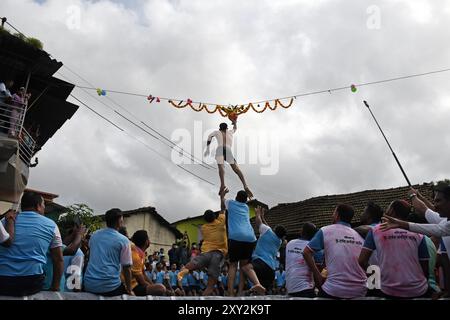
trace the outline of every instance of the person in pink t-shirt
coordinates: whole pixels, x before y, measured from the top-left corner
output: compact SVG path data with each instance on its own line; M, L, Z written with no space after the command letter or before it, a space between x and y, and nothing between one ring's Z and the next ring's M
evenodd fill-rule
M428 297L430 293L427 280L429 255L425 238L421 235L397 228L383 231L380 225L369 231L359 258L360 265L364 268L368 265L369 258L372 254L373 250L377 250L378 259L381 275L381 291L384 296L390 298L405 298ZM409 203L403 200L397 200L392 202L385 214L401 220L407 220L411 209Z
M350 224L354 214L354 208L345 204L339 204L336 208L333 214L333 225L322 227L315 235L305 248L303 254L305 260L313 274L316 286L319 288L319 296L324 298L345 299L364 297L367 291L366 283L367 277L365 272L358 263L358 260L364 240L356 231L352 229ZM313 253L324 249L325 261L328 274L325 282L315 263L313 257Z

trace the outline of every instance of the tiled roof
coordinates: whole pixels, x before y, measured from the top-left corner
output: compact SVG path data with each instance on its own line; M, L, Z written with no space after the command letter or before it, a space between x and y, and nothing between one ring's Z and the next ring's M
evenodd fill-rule
M332 214L337 204L342 203L348 204L353 206L355 210L355 215L352 222L358 224L360 215L368 202L372 201L378 204L385 210L392 201L399 199L406 199L410 187L403 187L380 190L369 190L348 194L319 196L295 203L290 203L280 204L272 208L266 213L265 218L268 224L272 227L279 225L284 226L287 230L288 234L288 238L293 238L298 236L302 226L306 222L311 222L320 227L331 224ZM423 183L425 184L412 186L416 189L423 195L431 200L433 195L432 183ZM251 223L254 225L254 218Z
M174 233L177 239L182 237L183 236L181 232L172 225L164 218L158 213L154 207L148 206L149 207L144 207L132 210L122 211L124 217L128 217L132 215L141 214L145 214L147 213L152 215L158 220L161 225L167 227L170 231ZM105 219L105 215L103 214L98 216L103 220Z

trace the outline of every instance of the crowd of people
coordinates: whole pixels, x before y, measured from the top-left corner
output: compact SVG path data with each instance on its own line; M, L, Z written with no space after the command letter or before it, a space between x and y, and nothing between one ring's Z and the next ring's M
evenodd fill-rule
M346 299L374 296L393 299L430 298L446 297L449 289L449 260L446 248L450 245L447 219L450 215L450 185L440 185L436 189L433 204L412 188L408 196L410 201L394 200L385 210L371 201L360 216L361 225L355 228L351 225L355 212L351 205L337 204L331 216L332 224L318 229L313 223L305 223L298 237L286 242L287 230L282 226L269 226L265 219L265 209L257 207L255 221L258 238L250 222L247 192L239 191L234 199L226 199L229 189L225 188L220 191L220 211L207 210L204 214L205 223L201 228L203 241L191 244L186 236L165 254L164 249L148 255L150 240L146 230L138 230L129 238L123 223L123 215L121 209L112 209L105 213L106 227L86 237L86 228L78 223L69 224L64 230L59 230L57 224L44 216L45 204L41 196L32 192L25 192L21 200L21 213L8 211L0 224L0 295L17 296L31 295L42 290L59 291L84 291L105 296L115 296L124 294L140 296L155 295L197 296L288 295L292 297ZM429 224L416 224L417 216L425 218Z

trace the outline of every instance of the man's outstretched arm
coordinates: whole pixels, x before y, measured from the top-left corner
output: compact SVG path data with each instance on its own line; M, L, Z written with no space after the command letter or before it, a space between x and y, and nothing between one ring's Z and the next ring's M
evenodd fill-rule
M396 228L400 228L402 229L409 230L412 232L423 234L429 236L443 237L444 236L450 236L450 222L446 221L442 221L441 223L437 224L420 224L404 221L388 216L383 216L383 222L381 225L381 230L384 231Z
M205 157L209 156L210 150L210 145L212 141L212 139L214 136L214 132L212 133L208 136L206 149L204 155Z
M221 203L221 211L224 212L225 212L226 209L225 196L229 191L228 188L224 188L220 193Z
M259 207L255 208L255 221L256 227L259 231L261 225L263 224L263 220L262 215L263 215L263 211L262 207L258 206Z

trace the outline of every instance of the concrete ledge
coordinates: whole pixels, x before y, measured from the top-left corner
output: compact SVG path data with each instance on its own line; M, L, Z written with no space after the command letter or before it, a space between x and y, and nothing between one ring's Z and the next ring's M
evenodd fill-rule
M269 301L272 300L282 300L291 301L304 300L308 301L313 300L329 300L331 299L317 298L296 298L285 296L269 296L223 297L219 296L197 297L168 297L166 296L162 297L156 296L138 297L125 295L113 297L104 297L89 293L70 293L50 292L44 291L34 295L22 297L16 297L0 296L0 300L68 300L66 301L75 300L128 300L137 301L141 300L172 301L170 300L179 301L192 301L225 300L246 301L265 300ZM388 300L384 298L370 297L365 297L351 300L373 301L374 300ZM411 299L414 300L432 300L430 299L425 299L422 298L418 299ZM438 299L450 301L450 298Z

